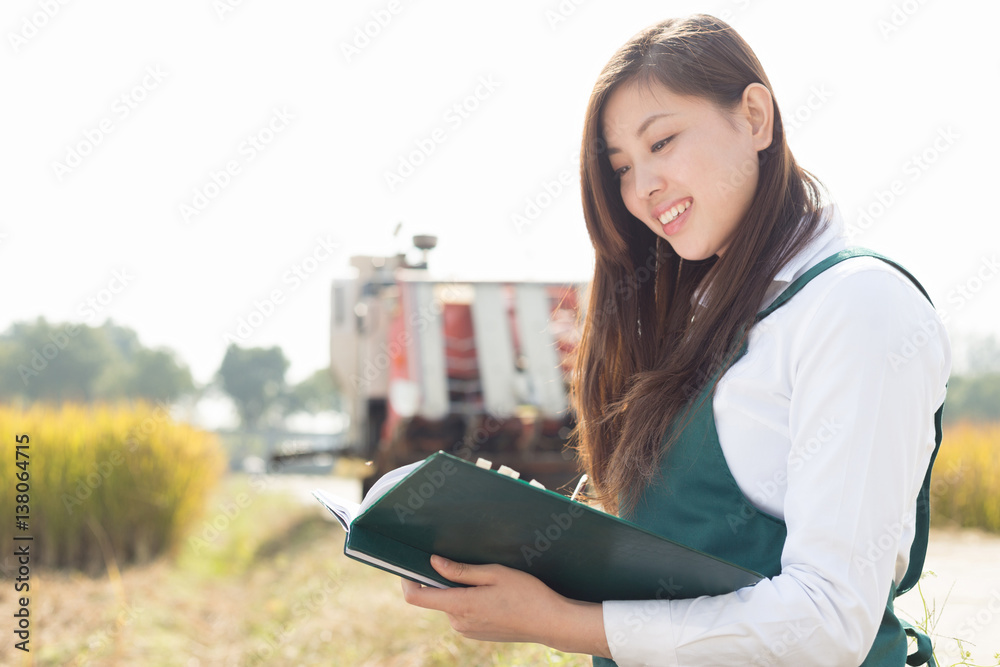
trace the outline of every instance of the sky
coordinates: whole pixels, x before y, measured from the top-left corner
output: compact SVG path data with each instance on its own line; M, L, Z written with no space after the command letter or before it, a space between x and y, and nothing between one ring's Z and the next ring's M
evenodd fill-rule
M246 347L280 345L291 362L288 379L296 382L329 363L330 281L347 275L351 255L392 255L410 250L413 234L436 234L439 246L430 253L431 272L443 279L590 279L594 260L579 201L578 155L585 105L597 76L616 48L641 29L666 17L705 12L726 20L746 39L764 66L786 125L795 159L827 185L859 243L891 256L917 275L943 313L954 341L1000 331L1000 230L991 203L997 174L1000 53L995 35L1000 3L858 0L833 3L739 0L644 2L514 0L492 4L445 0L344 2L237 0L178 0L171 2L5 0L0 11L0 87L6 95L0 109L0 327L35 318L100 325L107 318L137 331L143 345L173 349L201 384L212 378L231 339Z

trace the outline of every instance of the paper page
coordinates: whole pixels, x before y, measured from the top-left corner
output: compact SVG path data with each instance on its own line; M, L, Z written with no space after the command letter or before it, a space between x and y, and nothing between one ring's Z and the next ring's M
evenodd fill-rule
M448 587L436 581L407 569L394 565L388 562L365 553L356 551L348 548L344 551L348 555L382 567L397 574L409 576L429 586L443 589Z
M359 507L358 513L362 512L373 504L390 490L403 478L419 466L424 463L423 459L388 472L375 482L362 501Z
M360 504L337 497L318 489L312 491L312 495L333 513L346 531L349 532L349 526L360 513L375 502L396 485L396 483L425 461L421 460L388 472L375 482Z
M345 531L349 532L350 528L350 524L359 513L360 505L356 503L328 494L322 490L316 489L312 491L312 495L334 514Z

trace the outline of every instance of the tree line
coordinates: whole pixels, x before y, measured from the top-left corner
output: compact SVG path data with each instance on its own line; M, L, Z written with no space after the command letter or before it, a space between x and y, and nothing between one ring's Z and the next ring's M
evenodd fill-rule
M170 402L186 397L197 397L212 386L218 387L234 401L244 429L279 423L283 417L299 411L314 413L332 409L343 409L342 399L329 368L320 369L299 384L289 385L284 377L290 363L279 346L243 348L231 343L212 381L200 387L195 384L188 368L170 348L146 348L132 329L115 324L109 319L99 326L70 323L50 323L41 316L34 321L16 322L0 335L0 401L61 403L67 401L90 402L140 398ZM1000 421L1000 343L994 335L975 340L969 345L967 371L950 377L943 420Z
M290 363L279 346L267 348L243 348L230 343L219 369L210 382L199 386L193 380L188 366L168 347L149 348L141 343L136 332L109 319L99 326L71 323L51 323L39 316L35 321L16 322L0 335L0 401L7 403L39 403L58 404L70 401L88 403L129 399L172 402L185 398L197 398L212 387L218 387L233 400L244 428L251 429L279 422L283 417L299 411L314 413L343 407L329 368L320 369L300 383L290 385L284 377Z

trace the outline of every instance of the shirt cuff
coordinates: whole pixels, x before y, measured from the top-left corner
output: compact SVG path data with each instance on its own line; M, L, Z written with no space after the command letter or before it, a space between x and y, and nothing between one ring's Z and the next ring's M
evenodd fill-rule
M650 599L635 601L604 601L602 605L603 619L606 638L613 659L619 667L675 667L679 665L676 653L670 614L670 601Z

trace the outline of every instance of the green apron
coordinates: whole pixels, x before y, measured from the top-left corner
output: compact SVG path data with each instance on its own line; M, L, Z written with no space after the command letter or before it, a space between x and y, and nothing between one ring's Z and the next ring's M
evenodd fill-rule
M712 401L716 380L734 362L747 352L745 344L695 398L694 411L679 437L663 457L660 482L642 489L635 511L624 518L668 538L756 571L769 578L781 573L780 559L786 535L786 526L782 520L757 509L740 490L725 460L716 429ZM917 500L915 534L907 570L898 588L893 583L887 593L887 604L873 645L861 667L901 667L905 664L935 666L930 638L894 615L893 598L913 588L921 574L928 540L930 474L940 444L942 405L934 416L936 444ZM784 304L815 276L841 261L858 256L874 257L887 262L905 274L930 301L926 291L908 271L888 258L862 248L851 248L826 258L797 279L770 305L755 317L758 322ZM605 667L617 664L608 659L593 656L594 667ZM917 639L917 651L908 657L908 635ZM677 427L676 421L664 438Z

